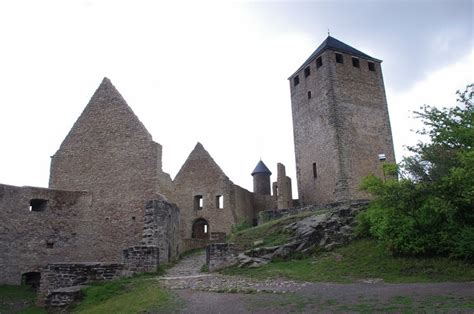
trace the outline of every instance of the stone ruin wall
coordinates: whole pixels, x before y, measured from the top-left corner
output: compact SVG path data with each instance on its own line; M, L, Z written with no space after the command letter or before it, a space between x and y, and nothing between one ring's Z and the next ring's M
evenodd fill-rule
M88 260L117 262L121 260L121 250L125 247L133 246L140 242L144 223L144 208L148 200L172 198L174 193L171 178L161 170L162 146L153 141L151 136L109 80L105 78L53 157L51 163L50 188L90 191L93 201L91 207L84 213L90 220L87 226L89 237L90 253Z
M145 213L144 220L145 222L141 241L139 245L146 246L155 246L159 248L160 263L166 263L174 261L178 258L181 251L181 246L179 234L180 224L180 210L176 205L160 200L153 200L148 202L145 208Z
M30 272L40 272L42 267L49 263L94 260L94 248L90 246L90 234L87 230L87 226L91 224L91 219L87 214L92 202L92 195L86 192L74 192L31 187L18 187L6 185L0 185L0 247L1 251L0 258L0 284L20 284L22 274ZM34 199L47 201L39 211L30 211L30 202Z
M46 266L43 270L40 287L38 293L37 305L59 307L68 305L81 296L80 289L86 285L98 281L112 280L120 278L124 269L124 265L119 263L53 263Z
M236 207L236 193L233 184L200 143L198 143L187 159L179 172L174 179L176 202L181 211L181 238L184 240L192 238L193 223L198 219L203 218L209 223L209 232L222 232L229 234L231 230L231 226L236 223L237 216ZM220 195L223 199L223 208L218 208L216 197ZM196 203L196 196L202 196L202 209Z
M160 200L153 200L148 202L145 211L145 224L142 235L142 241L137 245L125 248L120 252L122 256L121 263L100 262L49 263L40 269L42 273L38 301L40 305L57 307L69 305L81 296L81 287L96 281L111 280L139 273L156 271L160 263L167 263L178 259L179 250L179 209L173 204Z

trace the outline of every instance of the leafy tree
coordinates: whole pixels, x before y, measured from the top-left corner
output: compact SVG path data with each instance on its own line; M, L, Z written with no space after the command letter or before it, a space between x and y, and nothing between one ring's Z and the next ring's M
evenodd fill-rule
M424 128L416 133L428 136L431 141L408 148L414 155L405 158L400 165L385 166L384 171L396 172L396 175L388 176L383 180L374 176L365 177L361 187L375 196L368 210L359 216L359 234L373 236L384 242L389 250L395 254L408 255L447 255L474 260L474 112L474 85L468 85L464 92L458 92L458 105L453 108L438 108L427 106L421 107L421 111L415 113L417 117L423 121Z

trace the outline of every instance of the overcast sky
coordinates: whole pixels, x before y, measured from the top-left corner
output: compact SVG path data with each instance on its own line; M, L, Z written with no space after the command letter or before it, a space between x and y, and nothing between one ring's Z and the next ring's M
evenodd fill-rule
M156 141L163 145L163 167L173 178L197 142L201 142L228 176L237 184L252 191L252 179L250 174L260 157L276 175L276 162L284 162L296 188L290 95L287 78L300 66L326 37L329 29L332 36L376 58L384 60L382 65L398 162L406 152L402 145L413 145L417 139L410 130L419 126L410 113L423 104L446 106L455 104L455 91L474 81L473 1L362 1L254 2L200 1L186 2L73 0L47 1L1 0L0 5L0 183L16 185L48 186L50 159L86 105L104 76L109 77Z

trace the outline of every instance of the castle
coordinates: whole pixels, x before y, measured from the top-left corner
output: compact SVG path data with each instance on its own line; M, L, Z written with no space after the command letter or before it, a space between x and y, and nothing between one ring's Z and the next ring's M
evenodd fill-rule
M249 191L233 183L201 144L197 144L173 180L162 168L162 146L156 143L109 79L105 78L51 160L49 188L0 186L0 264L3 270L0 274L0 284L19 284L23 280L38 281L45 266L52 263L101 262L121 262L123 249L143 243L154 243L159 249L159 262L173 261L182 252L214 242L223 241L234 225L245 221L256 224L259 211L352 200L368 197L357 188L361 178L370 174L383 175L380 160L394 161L394 153L380 61L365 54L329 36L289 79L290 84L299 200L293 200L290 178L286 176L284 164L277 164L277 180L271 185L271 172L261 160L252 172L254 191ZM155 210L145 212L145 204L155 200ZM161 206L159 202L176 204L176 206Z

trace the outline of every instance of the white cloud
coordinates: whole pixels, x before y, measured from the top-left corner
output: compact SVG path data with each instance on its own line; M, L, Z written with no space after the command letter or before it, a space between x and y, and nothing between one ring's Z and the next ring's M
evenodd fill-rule
M413 146L422 138L413 132L422 128L422 122L414 118L413 111L417 111L424 104L437 107L448 107L456 105L456 96L455 92L458 90L464 90L467 84L474 82L474 50L469 54L455 63L437 70L431 73L424 79L413 85L409 90L402 92L395 92L388 84L387 93L393 137L396 151L397 161L401 161L402 157L409 154L405 146Z

